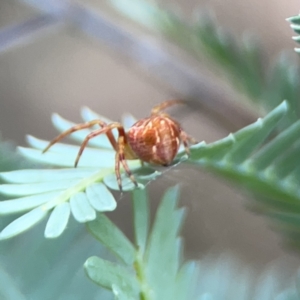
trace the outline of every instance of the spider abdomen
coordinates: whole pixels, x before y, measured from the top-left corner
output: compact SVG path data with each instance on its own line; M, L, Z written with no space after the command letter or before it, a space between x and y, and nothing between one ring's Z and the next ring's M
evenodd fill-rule
M169 117L163 116L152 116L152 117L138 121L131 127L127 133L128 142L136 156L143 161L154 164L163 165L168 165L172 162L178 151L180 144L180 135L181 129L178 123L173 120Z

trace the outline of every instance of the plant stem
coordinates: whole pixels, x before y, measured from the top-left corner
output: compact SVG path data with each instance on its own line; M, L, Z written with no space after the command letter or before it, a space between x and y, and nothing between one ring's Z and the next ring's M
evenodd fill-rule
M134 267L136 272L137 278L140 284L141 290L140 296L140 300L150 300L152 299L151 294L151 290L149 286L148 285L144 270L145 270L145 267L143 261L143 257L141 251L138 250L137 253L136 259L134 263Z

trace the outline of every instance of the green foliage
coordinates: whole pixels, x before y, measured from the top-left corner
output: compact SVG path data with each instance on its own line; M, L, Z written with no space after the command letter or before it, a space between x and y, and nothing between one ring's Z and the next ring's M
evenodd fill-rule
M90 236L86 234L84 227L80 227L72 220L69 224L69 230L65 232L63 236L54 240L47 240L42 237L41 228L37 227L30 231L14 239L1 241L0 248L1 257L0 272L0 300L38 300L43 299L47 300L56 299L72 300L93 299L99 299L112 300L113 298L108 291L100 288L92 283L86 276L82 266L87 257L96 253L106 258L110 258L106 249Z
M66 228L71 214L78 222L83 223L96 219L96 212L102 212L115 210L117 204L113 195L109 189L119 190L115 173L115 153L104 134L91 140L91 145L98 148L86 148L80 161L78 168L74 169L74 161L78 150L77 146L56 143L47 153L42 154L42 150L46 147L49 142L40 140L29 136L28 141L32 148L18 147L21 154L30 159L54 167L47 169L27 169L0 173L0 179L8 183L0 185L0 193L6 196L6 201L0 202L0 215L6 215L20 213L25 213L3 229L0 234L0 239L6 239L17 235L27 230L45 218L50 215L44 234L46 238L55 238L61 235ZM151 180L157 177L160 173L148 167L140 168L140 161L131 161L129 165L141 188ZM54 126L62 132L74 125L74 124L54 114L53 120ZM98 115L85 107L81 113L85 122L95 118L105 120L109 123L108 119ZM122 183L124 191L133 190L136 186L122 173ZM82 142L89 130L77 131L72 137L76 141ZM128 114L123 121L129 127L135 119ZM96 161L95 157L100 157Z
M300 211L298 181L299 183L299 166L295 162L300 152L298 138L300 130L300 121L295 122L286 128L278 134L274 131L290 112L287 102L283 102L263 118L233 134L213 143L209 144L202 142L191 147L191 154L188 160L182 150L176 160L203 167L216 173L226 179L230 179L239 185L245 187L256 196L252 204L256 209L274 218L277 227L285 227L285 236L290 244L293 240L294 232L299 225L289 226L289 234L286 224L289 218L294 225ZM15 236L27 230L45 218L50 214L45 231L45 237L52 238L61 235L66 228L71 214L81 223L93 220L96 227L107 228L107 235L96 237L103 242L106 238L115 244L115 252L120 256L118 242L120 238L113 238L119 231L112 231L111 222L103 215L96 219L96 211L101 212L109 211L116 208L116 201L108 188L118 189L114 171L114 159L111 159L111 168L101 167L102 162L100 159L99 170L95 171L95 166L85 166L74 169L68 169L64 167L60 169L24 170L0 173L1 178L12 183L0 185L0 192L15 198L0 202L0 214L5 215L14 213L27 212L6 226L0 233L0 238L5 239ZM137 242L141 249L145 249L145 244L148 227L149 218L146 207L138 207L148 203L139 201L139 194L135 200L137 207L144 213L135 216L134 220L140 230L136 234ZM134 174L140 182L146 182L156 177L159 173L152 170L147 166L140 166L139 161L132 161L131 166L135 166ZM59 153L62 149L74 146L59 144L50 155ZM126 252L129 257L121 259L127 262L133 259L133 250L128 248ZM37 159L41 160L40 150L28 148L29 152L35 152ZM38 149L43 148L47 142L37 141L35 145ZM171 225L173 219L169 219ZM62 159L57 155L57 159Z
M196 300L211 299L235 299L244 300L248 299L267 300L295 300L299 299L300 290L295 281L282 266L276 266L276 263L259 274L249 266L244 265L236 259L229 255L224 254L219 257L207 257L198 263L199 273L199 280L197 284ZM296 277L296 281L299 282L299 278Z
M300 121L296 122L277 135L269 135L275 129L277 124L288 112L287 102L284 102L262 119L223 139L211 144L206 145L204 142L192 147L189 163L196 164L214 172L225 178L229 179L246 188L256 194L255 200L252 204L257 210L266 214L271 218L273 215L276 226L285 228L285 236L287 242L291 242L293 237L292 232L300 228L300 223L295 221L297 220L300 212L299 183L300 179L298 159L300 150L299 145ZM294 226L287 227L286 225L288 218Z
M149 209L148 198L145 191L136 190L133 195L134 215L135 245L131 244L115 225L101 214L98 219L87 224L89 231L109 249L121 259L119 263L110 262L97 257L92 257L87 260L84 266L89 277L96 283L113 291L117 299L142 299L146 300L157 299L173 300L190 299L195 287L194 281L197 270L194 263L189 262L182 264L182 259L181 255L182 247L182 241L178 236L180 228L182 224L184 209L177 209L178 193L178 188L172 188L166 192L158 208L152 228L149 234L146 226L142 222L141 216L145 216L149 217Z
M249 299L249 294L255 299L299 299L299 284L283 288L279 287L274 273L263 276L253 292L255 276L247 269L242 273L236 274L227 261L208 265L202 262L182 262L182 240L179 235L185 213L184 209L177 208L178 188L168 189L160 204L153 223L150 228L149 200L144 189L148 182L161 174L133 160L130 167L139 183L139 189L122 173L124 192L133 190L134 226L135 240L133 244L103 213L115 209L117 204L111 190L118 190L114 167L114 153L104 134L92 140L81 159L78 169L72 168L78 150L77 146L57 144L43 156L41 152L49 142L28 137L31 148L19 148L23 156L53 167L48 169L29 169L7 172L15 168L24 168L16 154L4 145L0 143L0 178L7 183L0 184L0 193L4 194L6 200L0 202L0 215L21 214L1 231L0 239L5 240L24 232L22 238L26 241L26 260L22 260L23 246L12 247L13 240L1 241L2 254L11 252L9 264L0 266L0 298L26 299L27 295L32 299L40 299L47 295L54 300L64 294L64 299L100 298L110 299L113 294L116 299L170 300L191 299ZM272 67L265 59L258 43L247 35L240 42L222 28L209 16L202 16L189 23L178 15L140 1L123 1L112 1L119 10L151 29L161 32L197 58L205 54L219 67L228 78L258 106L269 112L265 117L229 136L210 144L203 142L191 147L191 156L187 159L181 150L176 161L200 166L244 187L255 196L251 206L272 220L273 227L281 232L287 243L299 248L300 208L300 168L297 162L300 154L299 87L299 68L291 63L287 55L283 54ZM35 236L25 231L48 218L44 234L46 238L58 238L70 224L71 214L78 223L86 223L90 233L114 255L109 257L98 244L85 240L86 236L77 241L78 230L67 230L63 237L54 241L43 240L33 248ZM53 124L60 132L70 128L74 124L54 114ZM83 266L88 278L111 293L84 282L82 273L74 279L73 274L80 272L81 263L89 256ZM101 119L107 122L112 122L84 107L82 114L83 120ZM295 33L300 34L300 16L289 18ZM73 140L81 143L90 130L83 130L72 135ZM61 257L61 251L75 238L75 245ZM131 115L124 119L125 128L129 127L135 120ZM31 268L40 271L30 273ZM23 278L23 283L19 283L18 278ZM100 159L95 163L95 156Z
M230 79L231 83L248 97L249 101L253 102L260 108L268 112L277 106L285 99L288 101L291 109L283 122L280 123L281 127L285 127L290 125L298 119L300 115L300 108L297 101L300 97L300 85L297 83L300 76L300 71L299 64L291 59L287 53L282 53L274 64L269 63L269 62L256 38L248 34L244 34L243 38L237 38L221 26L217 22L210 12L206 11L196 14L187 21L185 17L179 15L178 11L174 12L164 9L147 1L133 0L110 0L114 7L123 14L148 28L165 36L171 41L179 46L197 59L205 57L218 68L220 75L226 80ZM293 20L298 25L297 16Z
M103 287L111 290L115 292L116 299L137 299L140 292L139 284L137 280L134 275L129 273L128 270L118 264L96 257L90 257L84 264L85 269L88 276L91 280Z
M296 15L296 16L291 17L286 20L291 23L291 27L295 32L296 34L300 34L300 15ZM294 38L293 36L293 41L294 40L298 43L300 43L300 38L299 36L295 36ZM300 49L299 48L295 48L295 51L299 53L300 51Z
M223 297L230 299L249 299L249 295L254 296L250 299L276 299L297 300L299 292L292 283L287 285L280 278L293 282L281 268L279 273L273 268L259 275L249 268L226 256L218 258L213 257L197 262L186 262L182 264L181 249L181 239L177 236L178 230L182 224L183 209L177 209L178 193L178 188L172 188L166 192L158 208L152 228L147 235L148 230L140 230L138 221L134 223L135 241L133 245L113 223L107 223L106 217L99 222L93 221L86 223L90 230L96 238L100 237L101 244L86 234L82 227L77 227L74 221L69 224L69 230L64 233L62 237L52 240L41 239L40 228L36 228L16 238L1 242L1 254L5 259L0 267L0 296L4 299L24 300L29 298L33 300L48 299L64 299L68 300L95 299L111 300L114 293L116 299L146 300L165 299L179 300L194 299L219 299ZM139 215L149 215L149 207L148 198L145 191L135 190L133 193L134 219L139 219ZM117 260L107 254L101 245L105 245L115 256ZM89 278L96 284L92 284L84 275L82 264L85 260L84 269ZM138 245L145 245L144 252ZM137 202L138 196L142 204ZM101 258L93 256L100 254ZM98 285L105 288L103 291Z
M134 261L135 257L135 251L134 247L131 243L126 237L120 230L120 229L113 224L105 215L101 214L93 221L88 223L88 228L92 235L103 244L107 246L118 258L128 265L132 265Z

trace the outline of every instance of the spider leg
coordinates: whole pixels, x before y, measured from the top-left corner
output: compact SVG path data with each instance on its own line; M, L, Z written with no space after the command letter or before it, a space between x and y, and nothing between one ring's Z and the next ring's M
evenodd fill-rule
M194 144L198 143L197 142L194 138L188 135L185 131L181 131L180 134L180 138L184 146L186 154L189 156L190 155L189 144L189 143Z
M113 135L112 134L111 130L115 128L121 127L123 126L119 123L112 123L108 125L102 125L103 127L99 129L93 131L89 134L88 134L84 140L81 145L75 161L75 167L77 167L79 160L89 140L95 137L104 133L107 135L115 151L117 151L117 144Z
M200 143L198 141L191 136L187 134L184 132L184 133L186 136L187 141L191 144L195 144Z
M118 145L118 151L117 156L118 154L118 161L117 159L116 162L117 164L117 160L119 165L120 161L126 173L135 186L138 187L138 184L135 178L130 170L125 157L124 151L126 143L126 136L119 132ZM121 179L120 174L116 173L119 186L121 185Z
M113 138L115 143L114 148L116 150L115 165L115 171L119 188L122 193L122 186L120 170L120 163L121 163L125 171L134 184L138 186L137 182L132 174L126 161L124 151L126 143L126 135L123 126L119 123L112 123L104 127L93 131L88 135L86 137L82 143L75 161L75 167L77 166L80 158L82 154L90 139L91 139L99 135L104 133L108 135L110 134ZM117 128L119 133L118 144L115 140L111 132L113 128Z
M151 113L151 115L155 115L159 113L162 110L170 106L178 104L182 104L186 103L182 100L175 99L177 100L169 100L162 103L152 108Z
M115 161L115 172L120 192L122 192L122 184L121 180L120 167L120 157L118 152L116 152Z
M42 153L45 153L49 148L62 139L67 136L74 132L84 129L89 128L95 125L99 125L101 127L107 126L108 125L104 122L100 120L92 120L92 121L76 125L65 131L52 140L48 145L43 151ZM112 134L110 133L111 134L107 134L108 138L114 149L115 149L116 146L116 142Z

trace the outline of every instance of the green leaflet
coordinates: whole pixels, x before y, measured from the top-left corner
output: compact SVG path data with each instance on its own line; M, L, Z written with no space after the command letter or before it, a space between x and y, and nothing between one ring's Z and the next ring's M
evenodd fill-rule
M80 179L88 176L97 170L96 169L86 168L88 169L80 168L74 168L70 169L70 168L65 169L61 168L62 169L41 169L38 173L35 169L19 170L11 172L4 172L0 173L0 178L6 182L15 183L36 183L41 182L56 181L70 179Z
M108 289L112 289L113 285L121 289L123 293L129 297L128 299L137 299L140 291L139 285L134 275L135 274L130 274L128 270L121 266L111 262L102 259L97 257L91 257L85 262L84 267L87 274L90 279L99 285ZM116 293L116 287L115 290Z
M92 206L94 208L98 211L102 212L107 211L111 211L115 209L117 205L115 200L112 194L104 184L100 183L95 183L97 184L92 184L87 187L86 190L86 195L89 202Z
M2 230L0 234L0 240L1 240L13 237L27 230L33 226L47 216L48 212L43 210L39 207L34 209L15 220Z
M70 207L69 203L62 203L55 207L55 208L52 212L47 223L47 225L45 231L45 237L48 238L55 238L61 235L64 230L65 230L68 223L69 218L70 214Z
M41 149L36 149L21 147L18 148L19 152L30 159L41 163L50 165L68 167L74 167L74 163L77 155L78 147L69 145L60 144L56 144L55 146L45 153L43 155ZM94 168L96 167L101 168L105 168L109 167L113 164L114 160L114 153L111 151L86 148L78 164L78 167L89 168ZM99 160L96 160L95 157L99 157Z
M294 16L286 19L291 23L291 28L296 32L294 33L300 34L300 15L298 15ZM300 41L299 36L294 36L293 39L294 40L298 43L300 43ZM295 48L295 51L299 53L300 52L300 48Z
M176 279L176 275L178 271L181 260L181 254L182 246L181 241L178 237L178 233L183 220L184 213L184 209L177 210L176 206L178 199L178 188L172 188L166 192L156 214L155 220L150 234L145 254L145 277L147 280L149 285L155 292L155 297L158 299L173 299L173 284Z
M203 161L204 164L207 161L218 163L222 162L225 164L230 163L237 166L245 161L265 140L278 123L287 112L288 108L287 102L284 101L272 111L262 119L258 119L255 123L249 125L238 131L234 134L230 134L226 137L211 144L200 143L191 147L191 155L190 159L192 162L197 161Z
M283 102L267 115L262 119L258 119L258 121L253 124L246 127L234 134L234 136L237 142L232 145L231 149L227 153L224 159L229 162L238 165L245 161L252 153L255 150L263 143L264 143L267 138L283 116L288 110L288 106L286 102ZM251 130L248 132L250 126Z
M191 155L190 160L193 162L203 161L204 162L209 161L217 163L218 161L222 161L238 165L244 162L266 139L270 133L287 112L288 108L287 102L284 101L266 116L254 123L247 126L233 134L230 134L226 137L213 143L209 144L200 143L191 147ZM294 138L295 133L294 131L293 136Z
M134 298L133 298L131 293L126 291L125 291L115 284L112 284L112 291L115 297L114 299L117 300L134 300Z
M124 234L103 214L99 214L96 220L87 223L87 227L93 236L97 239L103 244L118 257L127 265L132 265L135 259L135 250L133 246Z
M300 25L300 15L298 15L285 19L288 21L292 23L293 24L294 24L298 25L296 24Z
M18 197L37 194L41 194L54 191L67 189L71 184L71 186L75 186L81 181L77 180L61 180L59 181L54 181L37 183L21 184L4 184L0 185L0 193L9 196L20 196Z
M116 180L116 176L115 173L112 173L105 177L103 181L107 187L108 186L111 189L116 190L120 189ZM134 184L127 175L123 173L121 176L122 184L122 190L125 191L130 191L135 189L136 187ZM144 186L143 184L139 182L138 185L139 188L144 188Z
M96 212L95 210L90 203L87 197L86 193L81 192L76 194L70 198L70 206L72 213L74 217L78 222L83 223L94 220L96 217Z
M48 192L50 193L40 194L14 199L3 201L0 202L0 215L12 214L15 213L24 212L39 206L58 196L61 192Z
M181 300L182 299L191 299L195 296L194 291L195 293L194 288L197 284L198 274L199 271L196 262L192 261L183 264L179 270L176 277L176 283L173 294L173 299Z

